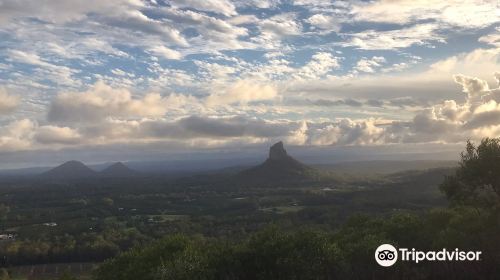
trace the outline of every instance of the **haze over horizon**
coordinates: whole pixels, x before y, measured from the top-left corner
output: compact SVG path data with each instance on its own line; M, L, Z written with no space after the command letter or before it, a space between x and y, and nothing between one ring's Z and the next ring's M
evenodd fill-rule
M181 159L192 160L257 157L266 153L269 145L281 139L299 157L318 162L343 160L402 159L456 159L467 139L477 140L500 135L500 4L496 1L350 1L266 0L238 1L221 0L199 1L112 0L108 1L8 1L0 1L0 169L49 165L75 159L90 163L114 161Z
M0 164L0 170L17 169L36 167L53 167L72 160L77 160L89 165L104 165L116 162L124 162L149 166L148 168L173 171L180 170L215 170L228 167L247 166L253 165L266 158L269 146L264 144L248 145L242 147L230 147L207 149L196 152L186 149L173 152L169 151L165 152L159 151L153 154L142 152L140 148L127 150L121 149L113 149L107 146L90 150L86 147L79 150L64 151L64 153L55 153L49 150L34 153L30 151L2 154L3 160ZM353 162L386 161L458 161L459 153L464 144L450 145L433 144L411 145L401 146L361 146L339 147L305 146L293 146L287 145L287 149L307 164L333 164ZM10 163L10 159L15 160L15 164ZM106 153L100 152L106 148Z

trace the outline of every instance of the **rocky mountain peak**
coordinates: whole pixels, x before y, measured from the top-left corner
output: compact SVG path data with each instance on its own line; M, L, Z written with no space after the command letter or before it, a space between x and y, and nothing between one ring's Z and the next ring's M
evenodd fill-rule
M278 160L283 159L288 157L287 153L281 140L270 147L269 154L269 159L274 160Z
M292 181L295 182L314 179L317 173L314 169L298 161L287 153L282 142L280 141L271 146L269 152L269 157L261 164L242 171L239 173L238 178L242 179L246 183L264 183L264 184L280 182L288 182Z

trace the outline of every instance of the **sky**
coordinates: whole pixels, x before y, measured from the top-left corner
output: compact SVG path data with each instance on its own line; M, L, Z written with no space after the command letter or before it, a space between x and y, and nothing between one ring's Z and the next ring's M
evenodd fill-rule
M380 1L268 0L0 0L0 168L17 167L83 157L99 161L144 159L175 154L194 154L244 150L250 147L263 147L281 139L289 146L307 149L386 151L424 150L431 153L462 147L466 140L500 136L500 1L465 1L386 0Z

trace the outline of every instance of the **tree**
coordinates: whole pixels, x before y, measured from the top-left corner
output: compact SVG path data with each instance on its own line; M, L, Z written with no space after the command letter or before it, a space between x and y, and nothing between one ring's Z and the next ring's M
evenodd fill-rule
M454 204L460 204L480 206L484 206L496 204L500 201L500 138L486 138L481 141L480 145L476 147L471 141L467 141L466 150L461 153L461 158L459 166L454 175L447 177L441 185L441 189Z

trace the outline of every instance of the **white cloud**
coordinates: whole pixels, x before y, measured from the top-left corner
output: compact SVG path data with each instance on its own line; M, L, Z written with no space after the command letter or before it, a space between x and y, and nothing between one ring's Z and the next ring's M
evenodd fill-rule
M77 144L82 141L81 136L77 131L71 128L67 127L61 127L49 125L47 126L43 126L38 128L34 134L34 140L41 144Z
M19 62L29 64L47 67L51 67L50 63L43 61L42 60L37 54L33 53L29 53L18 50L10 50L9 55L10 53L10 58Z
M417 112L409 121L399 120L389 121L373 118L354 120L346 118L335 122L322 122L316 123L310 121L307 125L307 130L302 133L308 135L303 144L320 145L381 145L399 143L458 143L468 139L476 140L485 137L495 137L500 130L500 88L491 89L486 82L478 78L461 75L454 75L455 82L461 86L467 95L464 102L457 102L453 100L447 100L439 104L425 108Z
M405 62L401 62L399 63L395 63L388 67L382 69L382 72L397 72L402 71L410 67L410 63ZM412 61L412 65L414 63L416 63L416 61Z
M163 8L154 11L165 18L163 20L170 22L180 29L188 29L195 30L200 35L190 38L191 52L195 50L199 52L207 52L212 53L219 50L230 49L255 48L253 45L241 40L240 37L248 35L248 31L245 27L237 26L238 20L232 23L232 20L239 17L233 17L226 20L214 17L190 10L181 10L173 8Z
M291 129L291 130L288 136L284 137L287 144L296 145L303 145L307 144L308 138L307 131L308 133L308 126L306 121L302 121L299 127L295 130Z
M314 54L309 62L301 68L297 70L294 76L298 78L313 79L317 79L327 74L332 70L340 68L340 58L334 56L330 53L326 52L319 52Z
M464 91L467 95L466 102L462 104L457 104L453 101L447 101L440 105L436 105L427 111L417 115L414 120L414 128L417 133L423 131L430 134L435 132L436 136L449 141L454 139L467 138L495 137L492 135L478 133L478 129L484 132L486 127L500 127L500 107L498 103L500 95L500 88L490 89L486 81L477 78L460 75L454 75L455 83L462 85Z
M495 48L500 48L500 27L497 27L495 31L495 32L483 36L478 39L479 42L481 42L497 47Z
M488 34L490 35L486 35L479 38L479 42L483 42L494 46L498 48L500 48L500 34Z
M11 122L4 127L0 127L0 152L9 151L28 150L40 148L42 146L58 144L63 145L73 145L81 143L82 141L81 137L77 131L68 127L59 127L50 125L44 126L39 126L38 123L28 119L22 119Z
M0 114L4 114L12 112L19 104L21 99L17 96L11 95L10 96L4 88L0 88Z
M489 87L487 82L478 78L470 77L460 74L453 76L455 82L463 87L463 92L468 93L467 99L469 103L474 104L482 101L483 95L487 95L489 91Z
M235 0L237 6L240 7L254 7L262 9L267 9L275 7L283 0Z
M339 44L339 45L356 47L356 48L368 50L387 50L405 48L415 45L423 45L428 44L431 42L444 42L444 37L436 33L440 26L433 24L421 24L405 28L383 31L369 30L347 35L348 40Z
M254 15L237 15L239 16L235 16L228 19L227 22L236 25L249 24L256 23L259 19Z
M130 10L118 10L113 13L99 19L109 26L116 27L125 30L137 31L147 35L160 36L161 40L168 42L168 43L182 46L186 46L189 44L179 31L167 22L150 18L141 11L132 9Z
M5 0L0 2L0 24L5 24L12 20L33 17L49 22L64 23L70 21L79 20L85 18L87 14L95 12L108 13L119 8L136 8L144 6L141 0L110 0L106 1L94 0L77 1L53 0L30 1L28 0Z
M28 120L15 121L0 130L0 151L21 150L45 147L59 147L77 145L105 145L115 143L125 144L170 141L203 141L222 143L236 139L250 143L254 142L284 139L288 142L299 145L383 145L395 143L454 143L461 142L465 139L478 139L482 137L493 136L500 131L500 88L492 88L480 79L463 75L455 75L455 82L462 87L467 96L464 102L448 100L417 112L409 121L399 120L389 121L377 118L357 119L342 118L337 121L293 121L289 120L271 121L260 118L239 116L235 117L202 115L192 115L171 120L165 117L132 119L104 118L99 121L80 123L72 122L71 126L39 125L35 122ZM91 91L72 95L72 101L79 106L71 108L75 116L88 117L87 112L102 117L113 115L120 116L117 110L142 112L143 107L152 105L144 100L131 100L126 90L116 90L112 92L108 86L98 84ZM261 100L277 97L275 90L250 82L240 82L224 95L211 97L216 104L229 104L233 102ZM178 99L178 106L186 105L185 100ZM101 110L102 105L106 107L109 113L104 114ZM102 98L102 93L106 94L110 99ZM83 115L78 109L85 111Z
M172 59L177 60L182 58L182 54L179 52L175 50L168 48L164 46L154 46L149 49L149 51L155 55L168 59Z
M164 90L171 87L175 85L180 86L186 86L194 84L194 75L183 70L172 69L163 67L157 62L152 62L147 69L151 74L149 77L146 77L147 84L153 89L157 91Z
M50 79L54 83L60 85L72 86L79 85L79 82L72 78L72 76L79 71L66 66L58 65L48 62L42 59L39 55L35 53L18 50L9 50L9 59L13 60L13 61L32 65L38 68L40 79Z
M340 31L341 27L340 23L336 21L334 16L322 14L316 14L306 19L308 20L305 21L314 26L324 30L329 30L333 31L338 32Z
M274 86L266 84L262 84L256 81L248 80L240 80L231 85L224 88L217 88L213 89L214 92L209 96L207 97L206 101L207 105L212 106L216 106L234 104L244 104L255 101L270 100L274 99L278 96L278 92Z
M496 49L477 49L470 52L451 56L438 61L433 64L426 69L421 65L424 69L419 71L412 70L394 73L383 71L387 66L380 68L381 72L374 75L367 75L341 76L329 75L325 78L312 81L310 79L293 81L287 80L280 85L283 96L291 98L307 97L308 99L325 100L351 99L360 100L376 100L383 103L392 103L398 107L402 97L408 97L417 102L409 107L428 106L432 104L437 104L445 100L454 100L460 103L464 99L463 95L456 95L458 88L452 78L452 73L461 73L468 76L474 76L486 81L491 85L498 84L497 80L490 74L499 71L500 52ZM391 110L380 111L375 108L373 110L337 111L338 117L352 117L353 113L357 118L366 118L380 116L395 120L408 120L411 116L411 111ZM412 60L418 58L410 58L409 64ZM325 118L330 117L324 113Z
M382 64L386 62L385 58L380 56L375 56L370 59L364 58L363 58L358 61L354 69L361 72L372 73L374 73L376 68L381 68Z
M487 79L491 77L491 73L498 71L500 58L500 48L483 49L479 48L467 53L463 53L446 58L431 64L428 71L424 72L424 75L442 79L448 79L451 73L460 73L471 76L477 76L485 80L492 81Z
M51 104L48 114L48 119L52 121L65 122L90 122L101 121L108 117L126 118L163 116L169 108L169 98L163 97L156 93L149 93L140 98L133 98L131 93L127 88L115 89L101 82L96 82L88 91L80 93L74 92L60 93Z
M313 145L369 145L384 144L384 129L376 125L376 121L372 119L364 121L353 121L349 119L343 119L341 121L317 128L313 129L309 134L308 142Z
M332 5L332 1L328 0L293 0L293 4L299 6L305 6L322 7L327 7Z
M285 13L283 14L279 14L259 21L258 24L260 28L262 34L260 35L264 38L275 39L279 39L288 36L298 35L302 33L302 26L296 18L296 15L292 13Z
M222 14L226 16L232 16L237 15L236 7L230 1L226 0L169 0L170 4L176 7L196 9L197 10L218 13Z
M31 121L27 119L23 119L21 120L17 120L10 123L4 127L0 127L0 151L6 151L27 149L31 148L32 144L31 139L33 131L35 124Z
M0 32L6 36L0 56L0 83L13 92L23 92L22 99L0 92L0 114L17 108L15 114L1 117L3 121L28 118L1 130L1 147L35 147L98 144L106 144L118 141L164 141L171 139L221 144L229 138L236 138L247 143L278 137L297 144L373 145L405 142L454 141L470 135L486 135L500 131L495 127L499 97L491 73L499 70L498 30L492 30L499 17L494 15L498 4L486 1L439 1L427 6L430 1L384 1L352 2L299 0L290 2L277 0L232 1L227 0L155 2L138 0L80 1L45 0L37 1L0 1ZM456 55L453 46L446 45L446 39L473 33L470 47L490 47ZM228 129L228 134L204 132L204 126ZM424 57L415 68L414 52ZM427 47L439 50L429 57ZM280 132L275 134L267 133L269 126ZM460 85L467 94L457 95ZM455 76L456 85L451 78L452 73L461 73ZM48 119L39 120L48 111ZM445 53L454 54L443 59ZM356 75L362 72L374 75ZM162 58L182 61L166 61Z
M110 72L115 75L125 77L135 77L135 74L131 73L128 73L118 68L114 68L116 69L112 69Z
M275 56L272 54L267 63L263 64L251 65L246 65L243 70L242 76L267 82L270 81L282 80L286 80L292 77L292 73L296 72L298 70L290 66L291 62L285 59L281 58L274 58ZM280 54L276 54L276 57L282 56Z
M499 21L498 12L500 5L498 2L494 1L472 0L474 1L446 0L437 1L431 0L384 0L354 4L352 11L357 21L382 22L404 24L426 20L434 20L442 24L466 28L480 28L488 26Z

